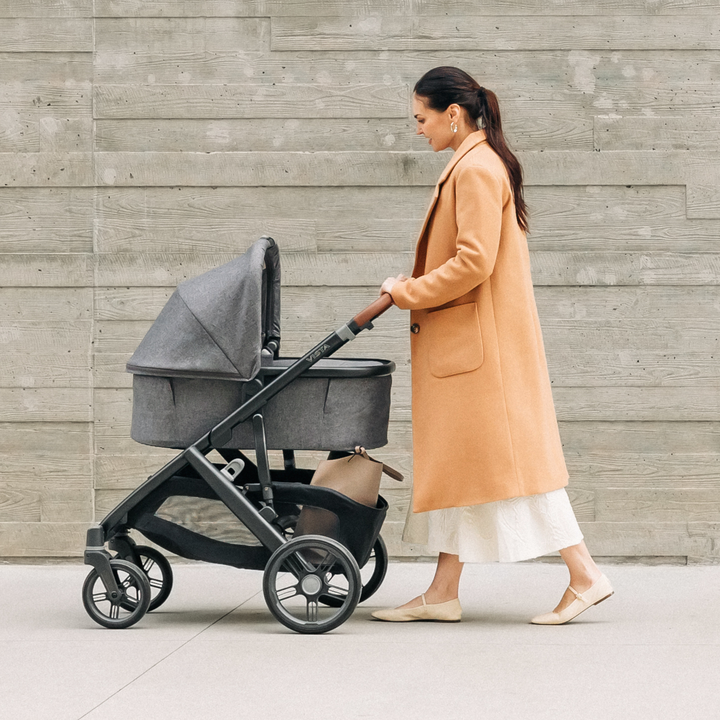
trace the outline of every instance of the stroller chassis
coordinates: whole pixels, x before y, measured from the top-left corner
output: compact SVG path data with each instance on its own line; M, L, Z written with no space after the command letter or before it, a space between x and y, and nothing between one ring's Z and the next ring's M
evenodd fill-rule
M328 357L354 338L363 330L373 328L372 321L393 305L391 295L384 295L328 336L265 386L259 379L248 383L250 397L225 419L174 458L137 488L99 523L88 530L84 561L93 568L85 583L83 599L86 609L96 622L110 628L128 627L139 621L148 610L159 606L167 596L172 580L172 571L164 556L151 548L137 546L129 534L128 516L135 507L172 478L190 467L271 554L266 567L263 586L266 601L273 615L286 626L300 633L322 633L337 627L351 615L360 599L363 589L357 560L343 544L324 536L309 535L288 539L280 526L274 506L274 485L271 478L262 409L268 401L320 360ZM216 449L227 462L242 454L222 448L229 440L235 427L252 418L259 488L240 487L205 456ZM272 587L273 574L289 571L298 582L288 591L306 597L307 617L299 618L285 610L282 597ZM151 585L140 561L143 555L158 565L163 576L154 582L161 595L151 597ZM388 557L381 539L378 535L373 550L384 565L373 577L373 591L382 582ZM323 494L336 502L345 496L325 488L312 488L314 494ZM318 602L338 610L328 618L318 619ZM294 469L294 452L283 450L285 470ZM348 587L338 590L331 580L339 574L345 578ZM261 497L258 508L248 497L248 490L258 490ZM110 609L106 612L98 607L99 602L109 602ZM105 543L118 554L114 557L105 548Z

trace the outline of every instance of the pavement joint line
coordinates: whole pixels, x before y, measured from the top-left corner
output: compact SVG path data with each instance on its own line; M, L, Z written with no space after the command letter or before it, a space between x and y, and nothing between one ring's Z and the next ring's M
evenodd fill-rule
M136 676L114 692L109 695L99 703L80 716L77 720L82 720L101 707L115 696L120 693L146 674L183 648L209 629L261 594L262 591L257 591L236 606L231 609L200 630L166 655L148 667Z

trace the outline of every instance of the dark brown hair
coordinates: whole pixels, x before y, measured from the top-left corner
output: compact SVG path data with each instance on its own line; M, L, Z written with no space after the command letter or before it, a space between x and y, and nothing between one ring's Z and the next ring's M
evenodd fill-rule
M414 87L414 93L424 99L430 108L442 112L452 104L457 104L466 110L473 121L481 120L486 133L488 144L499 156L506 167L511 184L518 223L523 231L528 232L527 208L523 195L523 172L519 161L508 147L503 134L498 99L492 91L482 87L468 74L458 68L447 66L441 66L433 69L424 74Z

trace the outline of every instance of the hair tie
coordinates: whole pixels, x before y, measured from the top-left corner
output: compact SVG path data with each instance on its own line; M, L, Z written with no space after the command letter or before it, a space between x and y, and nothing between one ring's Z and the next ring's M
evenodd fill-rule
M480 86L477 91L478 95L486 95L486 91L484 87Z

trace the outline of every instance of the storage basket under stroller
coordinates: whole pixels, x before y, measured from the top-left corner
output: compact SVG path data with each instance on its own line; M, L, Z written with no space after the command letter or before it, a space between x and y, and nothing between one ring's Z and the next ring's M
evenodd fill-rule
M134 528L156 544L182 557L264 571L263 589L270 611L285 625L299 632L325 632L345 621L358 602L370 596L382 582L387 566L387 552L379 534L388 506L380 495L375 507L367 507L333 490L309 485L314 471L296 467L294 450L328 450L331 458L346 454L359 445L369 449L387 444L393 361L374 359L332 359L327 357L371 324L371 320L392 305L386 295L299 358L280 358L280 264L278 247L271 238L260 238L242 257L179 285L127 365L133 376L132 439L145 444L183 451L136 490L100 523L89 530L85 561L94 566L82 590L85 606L92 618L106 627L128 627L166 600L172 586L172 568L154 547L138 546L128 533ZM319 535L292 536L300 511L305 506L318 508L336 520ZM268 449L283 450L283 470L269 469ZM224 461L211 463L206 456L215 449ZM256 464L241 450L255 450ZM289 587L279 587L284 576L292 578Z

